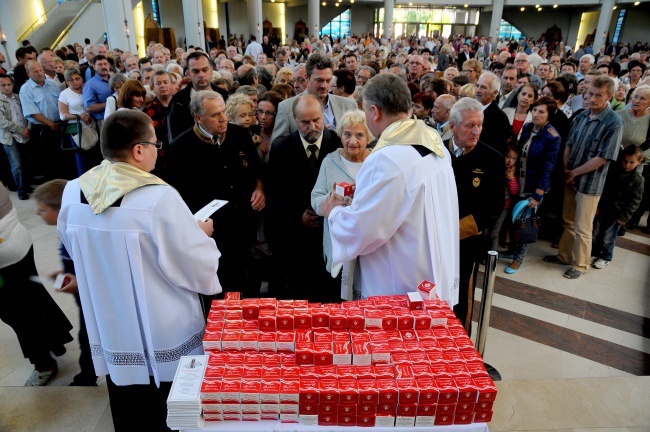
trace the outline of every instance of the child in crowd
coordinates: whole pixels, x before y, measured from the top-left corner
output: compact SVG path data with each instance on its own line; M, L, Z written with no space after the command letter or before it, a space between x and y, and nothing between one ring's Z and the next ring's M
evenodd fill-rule
M591 266L597 269L603 269L609 264L613 257L613 252L618 233L620 227L626 224L641 203L644 187L644 177L637 171L637 167L646 160L642 149L634 145L629 145L621 153L620 161L609 168L603 192L598 204L598 212L595 218L592 249L593 254L595 258Z
M74 377L70 386L97 386L97 377L95 373L87 332L80 300L73 262L63 244L60 244L60 253L63 266L64 280L63 285L57 291L73 294L79 309L80 320L79 335L80 353L79 362L82 371ZM57 179L46 182L35 189L33 195L38 207L37 213L47 224L56 226L61 204L63 192L68 180ZM59 272L50 275L54 278L58 276Z
M510 218L508 217L511 213L514 203L511 197L518 197L520 190L519 177L516 172L517 163L519 156L518 150L513 146L508 146L508 151L505 158L505 175L506 179L505 196L506 196L504 209L495 224L491 233L491 238L492 242L490 250L497 250L499 243L500 233L504 231L508 233L509 222ZM506 227L502 226L506 220Z

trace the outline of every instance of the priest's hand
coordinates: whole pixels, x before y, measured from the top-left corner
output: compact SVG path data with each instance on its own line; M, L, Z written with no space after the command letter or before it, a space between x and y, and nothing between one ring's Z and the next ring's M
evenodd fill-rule
M198 221L197 222L200 228L205 232L208 237L211 237L214 231L213 222L212 218L208 218L205 222L200 220Z

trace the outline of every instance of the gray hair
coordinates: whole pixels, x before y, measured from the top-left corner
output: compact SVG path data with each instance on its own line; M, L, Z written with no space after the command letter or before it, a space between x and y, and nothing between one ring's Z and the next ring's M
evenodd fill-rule
M203 90L197 92L191 99L190 106L190 110L193 118L197 116L205 116L204 102L207 100L219 99L223 101L223 97L218 93L214 91L210 90Z
M490 90L497 93L500 91L501 83L500 79L497 75L492 72L488 71L484 71L481 75L481 77L491 77L492 81L490 85Z
M646 84L642 84L644 85L637 86L632 93L632 97L638 94L641 96L645 96L646 98L650 99L650 85Z
M477 99L471 98L465 97L467 98L462 98L455 103L451 109L450 113L449 122L455 125L460 125L464 116L466 112L479 112L483 115L483 106Z
M173 62L170 62L164 67L165 71L170 72L174 72L179 73L182 77L183 73L183 67L177 63Z
M368 103L376 106L386 114L390 115L394 115L402 113L408 113L412 105L411 94L406 82L398 75L391 73L386 73L377 75L369 80L364 87L363 92L363 97L364 103Z
M593 55L589 54L585 54L579 59L586 58L589 60L590 64L594 64L595 62L595 57Z
M358 125L362 125L369 144L374 138L367 125L366 121L366 117L364 112L360 110L352 110L346 112L341 118L338 123L336 130L338 136L342 138L344 130L348 127Z
M67 69L64 73L64 81L67 82L71 80L72 79L74 75L78 75L82 77L81 72L78 68L69 68L71 69Z
M258 90L254 87L249 85L243 85L239 87L238 87L236 91L234 92L237 94L252 95L256 95L258 94Z
M109 88L114 91L115 89L115 85L119 83L125 84L124 83L128 80L127 78L124 74L120 73L115 73L109 80L108 85L109 83Z
M358 72L362 70L366 70L370 72L371 75L370 76L371 78L375 76L377 74L375 69L369 66L362 66L358 68Z

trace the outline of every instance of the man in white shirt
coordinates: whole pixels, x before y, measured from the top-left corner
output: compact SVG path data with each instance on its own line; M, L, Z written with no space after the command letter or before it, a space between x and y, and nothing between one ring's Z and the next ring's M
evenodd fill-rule
M458 301L459 263L459 225L457 196L450 156L437 133L423 122L410 117L411 100L406 81L393 74L379 74L367 82L363 94L363 105L369 129L379 139L371 154L365 161L357 177L356 190L350 206L344 207L342 198L334 193L326 199L320 210L328 218L333 248L333 263L343 263L359 257L359 265L355 274L355 288L363 298L375 295L394 295L416 290L419 283L426 279L436 283L439 297L454 306Z
M258 55L263 53L263 49L262 45L258 42L256 40L256 36L252 35L251 35L250 39L250 43L247 46L245 51L245 55L252 55L256 61L257 63L258 59Z

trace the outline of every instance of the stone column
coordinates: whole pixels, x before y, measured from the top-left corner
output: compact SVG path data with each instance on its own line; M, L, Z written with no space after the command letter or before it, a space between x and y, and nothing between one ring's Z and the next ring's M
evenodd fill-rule
M594 53L598 53L601 46L605 44L607 39L607 35L611 21L613 13L613 8L615 5L615 0L603 0L602 4L596 32L593 45L593 49Z
M262 0L247 0L247 11L249 31L247 38L251 35L255 35L258 43L262 43L263 20L262 19Z
M110 49L118 48L124 51L137 52L136 43L136 32L132 6L130 0L103 0L102 5L107 32L108 41Z
M320 0L308 0L308 9L307 32L306 37L310 39L312 35L318 37L321 29L320 26Z
M394 0L384 0L384 14L383 31L385 39L390 39L393 35L394 28L393 27L393 18Z
M201 0L182 0L184 21L185 27L186 43L188 47L191 45L200 47L205 50L205 37L203 25L203 13Z
M503 12L504 0L494 0L492 7L492 13L489 36L493 36L493 45L496 46L499 38L499 33Z

